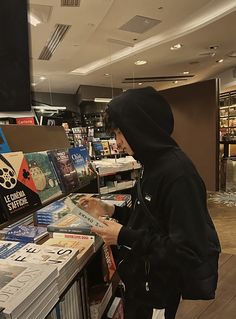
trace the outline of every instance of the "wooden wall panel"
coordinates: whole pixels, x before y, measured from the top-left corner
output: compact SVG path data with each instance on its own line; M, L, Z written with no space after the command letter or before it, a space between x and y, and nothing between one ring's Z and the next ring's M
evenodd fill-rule
M217 190L219 182L219 119L218 96L218 80L214 79L160 91L161 94L167 99L171 106L173 111L175 122L175 126L173 136L180 146L191 159L196 166L205 183L208 190Z

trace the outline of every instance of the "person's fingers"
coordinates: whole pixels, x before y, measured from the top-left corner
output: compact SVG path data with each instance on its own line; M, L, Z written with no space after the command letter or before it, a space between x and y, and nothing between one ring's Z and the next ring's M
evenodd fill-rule
M103 227L92 227L91 230L93 232L99 235L99 236L103 236L105 232L104 233Z

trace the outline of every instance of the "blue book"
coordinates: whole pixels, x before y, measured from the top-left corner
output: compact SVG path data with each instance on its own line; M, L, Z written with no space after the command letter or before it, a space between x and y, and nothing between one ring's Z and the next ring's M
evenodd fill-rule
M47 229L44 227L38 227L31 225L26 225L28 226L23 225L19 225L11 228L5 228L1 230L0 231L0 235L4 240L17 241L29 243L33 243L37 242L48 234Z
M26 245L26 243L20 242L2 241L0 239L0 259L5 259L14 253L21 248Z
M69 153L77 173L80 182L80 186L82 187L88 184L95 176L96 175L92 167L90 157L87 148L84 146L77 146L79 147L71 148L69 149Z

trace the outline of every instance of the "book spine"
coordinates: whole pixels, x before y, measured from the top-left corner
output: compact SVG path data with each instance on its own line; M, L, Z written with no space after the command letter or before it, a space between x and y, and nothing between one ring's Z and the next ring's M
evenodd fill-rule
M88 229L83 229L73 228L73 229L69 227L64 227L62 228L50 225L48 225L47 228L48 232L53 232L64 233L81 234L87 235L91 235L91 231Z

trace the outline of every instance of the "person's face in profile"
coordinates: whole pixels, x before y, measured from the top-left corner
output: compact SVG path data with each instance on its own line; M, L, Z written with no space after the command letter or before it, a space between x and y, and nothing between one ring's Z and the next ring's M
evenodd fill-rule
M128 154L129 155L134 155L134 153L124 136L122 132L118 129L115 129L114 132L115 138L117 143L118 149Z

